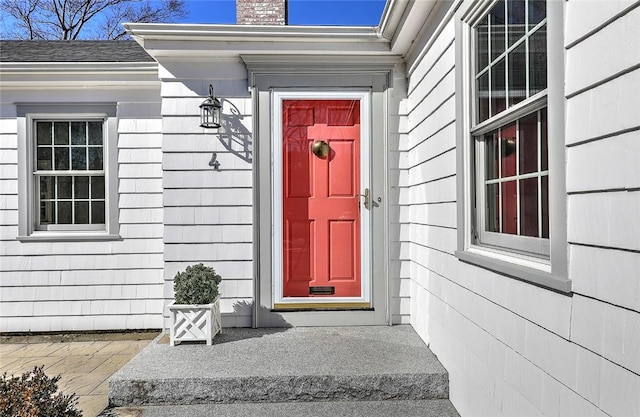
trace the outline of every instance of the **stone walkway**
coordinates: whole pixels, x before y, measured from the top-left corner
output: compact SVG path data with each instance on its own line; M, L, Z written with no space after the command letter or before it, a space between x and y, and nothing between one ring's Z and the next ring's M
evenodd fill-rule
M59 389L65 394L75 393L79 398L79 408L83 413L83 417L96 417L108 404L108 379L129 361L157 335L157 333L117 334L84 335L71 341L42 340L44 338L4 337L0 346L0 374L17 375L43 364L45 373L49 376L62 375L58 385Z

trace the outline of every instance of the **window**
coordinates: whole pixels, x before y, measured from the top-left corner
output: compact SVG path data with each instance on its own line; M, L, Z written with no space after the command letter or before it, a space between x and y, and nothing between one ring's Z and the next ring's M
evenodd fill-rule
M565 291L570 287L566 278L566 242L564 176L564 147L563 126L564 116L562 46L562 3L542 0L503 0L489 2L468 0L458 13L458 96L464 98L458 109L460 165L464 173L458 179L459 221L458 256L462 259L514 276Z
M115 118L109 117L109 113L67 113L54 106L20 106L19 116L20 156L19 164L20 240L48 240L117 238L117 206L116 170L108 165L115 160ZM40 114L43 107L50 112ZM96 106L98 110L109 106ZM55 109L61 113L50 113Z
M104 230L105 222L105 184L103 151L104 141L103 120L83 120L67 121L35 120L33 132L35 133L36 159L34 175L36 205L39 209L35 222L37 230L53 230L57 229L68 230Z

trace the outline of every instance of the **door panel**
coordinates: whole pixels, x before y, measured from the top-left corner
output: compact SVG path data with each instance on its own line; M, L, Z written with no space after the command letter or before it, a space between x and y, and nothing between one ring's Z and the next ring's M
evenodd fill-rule
M361 250L360 243L360 100L283 100L283 295L287 297L358 297L362 295L360 265ZM316 156L311 151L312 144L319 139L329 143L329 154L325 157ZM311 290L315 287L331 287L331 293L315 294Z

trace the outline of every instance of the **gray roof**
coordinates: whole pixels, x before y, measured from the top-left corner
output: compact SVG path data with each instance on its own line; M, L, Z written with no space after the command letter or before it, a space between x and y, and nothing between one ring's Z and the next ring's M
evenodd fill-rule
M154 62L153 58L146 53L135 41L125 40L118 41L104 40L95 41L83 40L71 41L49 40L0 40L0 62L132 62Z

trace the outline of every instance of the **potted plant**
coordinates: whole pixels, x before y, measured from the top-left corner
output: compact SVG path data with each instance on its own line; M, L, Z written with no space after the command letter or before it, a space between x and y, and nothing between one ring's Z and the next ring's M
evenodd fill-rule
M221 281L221 276L216 273L213 268L200 264L188 266L185 271L177 273L174 280L175 301L169 305L170 317L170 346L185 341L205 341L207 345L211 345L213 337L221 331L221 315L220 311L218 286Z

